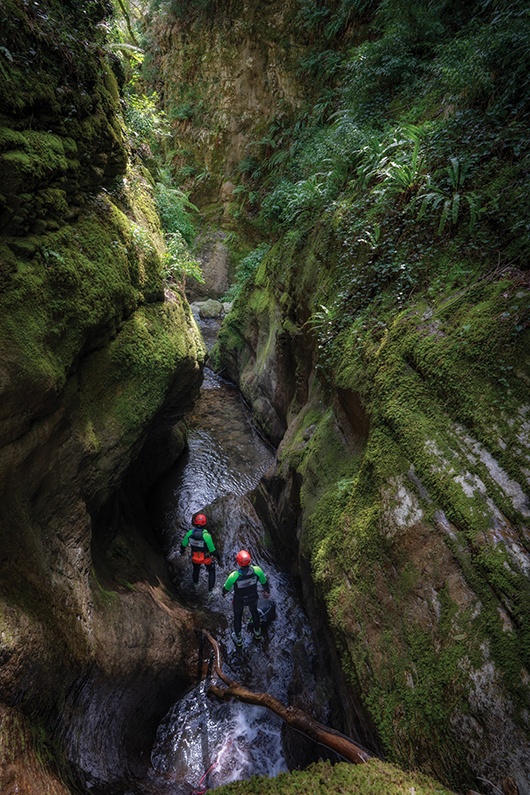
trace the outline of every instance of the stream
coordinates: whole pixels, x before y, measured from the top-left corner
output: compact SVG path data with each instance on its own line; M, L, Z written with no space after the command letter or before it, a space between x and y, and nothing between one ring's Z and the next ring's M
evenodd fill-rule
M157 509L166 553L180 597L187 606L203 611L208 628L220 644L225 674L256 692L267 691L280 700L307 710L323 722L327 717L326 699L318 684L316 649L302 604L299 579L282 571L275 562L274 549L247 495L274 462L274 452L253 426L250 413L235 386L206 368L200 398L187 420L189 428L188 450L157 492ZM310 741L284 726L281 720L266 709L234 701L225 704L205 695L209 682L205 679L175 704L160 723L151 755L149 791L157 795L197 795L217 786L256 775L274 776L295 766L304 766L315 759L315 747ZM238 650L231 636L233 627L231 595L223 599L220 591L227 576L235 567L235 555L242 547L250 551L253 563L261 566L269 579L271 598L276 603L277 615L273 622L264 628L262 641L256 641L248 624L250 616L246 608L243 617L243 648ZM191 515L203 509L208 517L208 526L221 556L215 589L209 594L206 570L202 567L198 586L192 585L190 554L179 555L180 541L190 526ZM207 346L210 350L219 328L218 321L198 321Z

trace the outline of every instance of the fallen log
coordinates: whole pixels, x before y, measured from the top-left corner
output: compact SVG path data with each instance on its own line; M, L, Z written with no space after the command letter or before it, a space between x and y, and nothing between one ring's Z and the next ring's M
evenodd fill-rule
M348 737L320 723L298 708L285 705L274 697L267 693L254 693L239 683L228 678L222 669L221 653L217 642L207 631L203 631L204 636L208 639L214 651L214 671L226 687L221 687L211 684L207 692L224 701L235 698L243 702L265 707L280 717L286 724L305 735L315 742L331 750L345 760L355 764L363 763L372 758L369 753L357 745Z

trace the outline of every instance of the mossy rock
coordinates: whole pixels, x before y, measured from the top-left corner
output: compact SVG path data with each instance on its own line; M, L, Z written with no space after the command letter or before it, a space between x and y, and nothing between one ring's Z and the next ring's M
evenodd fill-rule
M360 765L349 765L345 763L331 764L324 762L314 764L305 770L281 774L273 778L254 777L248 781L242 781L216 788L220 795L291 795L295 793L305 792L317 795L341 795L346 792L350 795L409 795L413 792L417 795L452 795L451 791L446 789L434 780L419 773L409 773L375 759Z

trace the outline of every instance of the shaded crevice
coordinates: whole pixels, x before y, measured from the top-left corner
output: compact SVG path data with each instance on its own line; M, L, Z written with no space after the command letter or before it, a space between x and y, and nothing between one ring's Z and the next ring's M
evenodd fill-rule
M335 387L333 406L338 425L351 453L357 455L361 453L365 446L368 438L370 425L368 416L360 397L359 393L352 390Z

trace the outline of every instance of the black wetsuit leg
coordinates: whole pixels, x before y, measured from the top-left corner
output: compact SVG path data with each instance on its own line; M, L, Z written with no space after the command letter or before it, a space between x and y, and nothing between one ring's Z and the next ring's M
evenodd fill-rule
M233 606L234 620L234 630L236 635L241 635L242 621L242 617L244 605L243 601L238 600L234 598Z
M198 563L192 562L193 574L192 572L193 583L198 584L201 565L202 564Z
M257 599L248 604L249 609L252 616L253 622L252 626L254 631L256 632L260 630L261 625L259 613L257 605L259 604Z
M214 589L216 578L216 570L215 563L213 562L210 564L206 564L206 568L208 572L208 590L210 591Z

